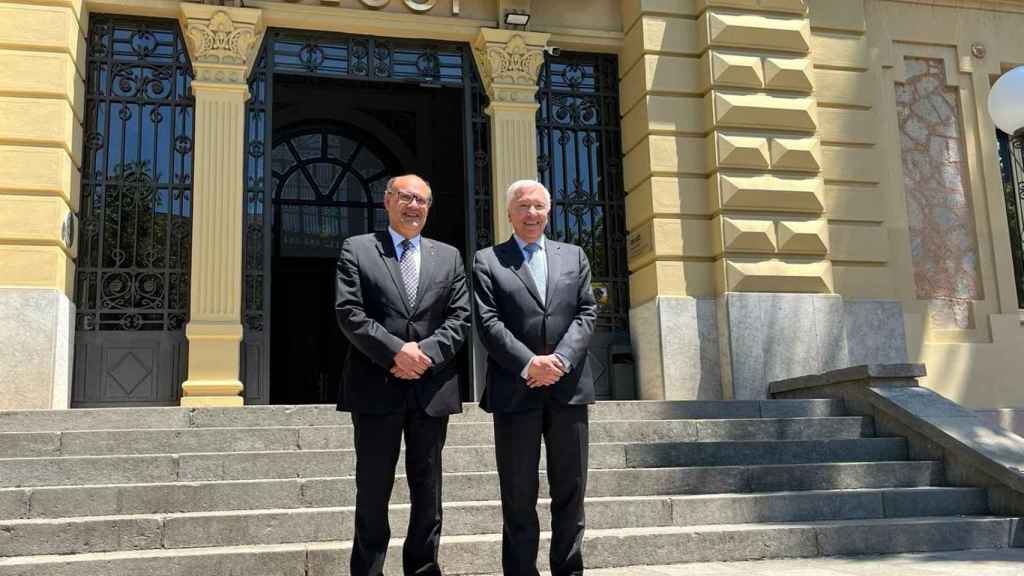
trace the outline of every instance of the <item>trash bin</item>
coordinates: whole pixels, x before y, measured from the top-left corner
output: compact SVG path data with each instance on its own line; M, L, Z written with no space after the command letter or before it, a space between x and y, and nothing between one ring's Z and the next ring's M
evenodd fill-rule
M633 400L637 397L635 380L634 359L632 349L629 344L614 344L609 347L609 374L611 381L612 399L617 400Z

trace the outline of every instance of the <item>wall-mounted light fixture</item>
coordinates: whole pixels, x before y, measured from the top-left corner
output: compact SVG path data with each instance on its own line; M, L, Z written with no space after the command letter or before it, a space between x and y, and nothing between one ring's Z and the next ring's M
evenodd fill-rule
M519 10L508 10L504 16L504 21L507 26L524 27L528 24L530 17L529 13Z
M1009 135L1024 138L1024 66L1019 66L1003 74L993 85L988 98L989 112L992 119L998 128Z

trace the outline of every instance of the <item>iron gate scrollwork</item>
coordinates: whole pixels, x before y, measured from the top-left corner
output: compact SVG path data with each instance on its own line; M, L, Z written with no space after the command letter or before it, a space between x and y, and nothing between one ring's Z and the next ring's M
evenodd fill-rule
M175 20L146 19L94 14L90 17L87 51L86 103L79 258L76 279L76 326L74 378L72 398L73 406L175 404L186 369L184 326L188 320L192 221L191 216L194 102L190 92L192 73L180 28Z
M1024 308L1024 137L1012 137L997 129L998 146L1001 172L1003 182L1011 249L1018 303L1019 308Z
M282 74L363 81L464 87L465 132L464 136L470 209L467 213L466 245L479 248L491 245L491 179L489 153L490 137L489 119L484 112L488 102L468 46L446 42L380 38L297 30L268 30L250 78L250 99L247 110L247 130L246 183L243 302L242 379L247 403L267 403L269 399L270 266L272 243L270 231L274 225L272 160L268 142L272 142L274 74Z
M553 195L549 227L552 238L582 246L589 259L592 269L592 287L599 306L597 327L590 351L599 398L612 396L612 355L628 342L628 274L626 255L625 199L621 160L622 156L619 116L619 92L617 58L611 55L562 52L558 57L547 55L539 77L537 124L538 170L540 177Z

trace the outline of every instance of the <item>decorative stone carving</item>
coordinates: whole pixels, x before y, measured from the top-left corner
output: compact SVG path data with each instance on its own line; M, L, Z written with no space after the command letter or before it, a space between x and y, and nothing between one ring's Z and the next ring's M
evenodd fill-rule
M197 81L237 84L245 84L248 72L259 46L262 29L259 10L243 8L222 7L206 4L184 3L181 7L181 21Z
M234 24L230 16L224 11L217 11L208 22L190 20L186 30L188 46L194 60L199 62L244 65L255 51L255 42L257 38L254 27L239 27Z
M483 29L475 42L473 47L483 83L492 101L534 103L538 76L544 60L544 47L548 38L547 34L489 29Z
M543 63L543 50L539 47L528 47L520 35L515 35L505 46L491 45L487 46L485 56L482 58L487 75L493 83L502 83L531 85L535 84L540 68Z

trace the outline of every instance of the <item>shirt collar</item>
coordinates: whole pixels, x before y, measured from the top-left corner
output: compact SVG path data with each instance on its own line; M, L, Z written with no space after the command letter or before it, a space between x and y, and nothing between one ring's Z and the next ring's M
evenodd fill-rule
M517 235L513 234L514 239L521 251L525 251L525 247L530 243L521 239ZM544 252L545 248L545 236L543 235L535 242L539 247L540 251Z
M388 230L394 245L396 254L400 257L402 252L401 244L405 239L405 237L398 233L389 225ZM410 239L414 247L418 252L420 245L421 235L417 235Z

